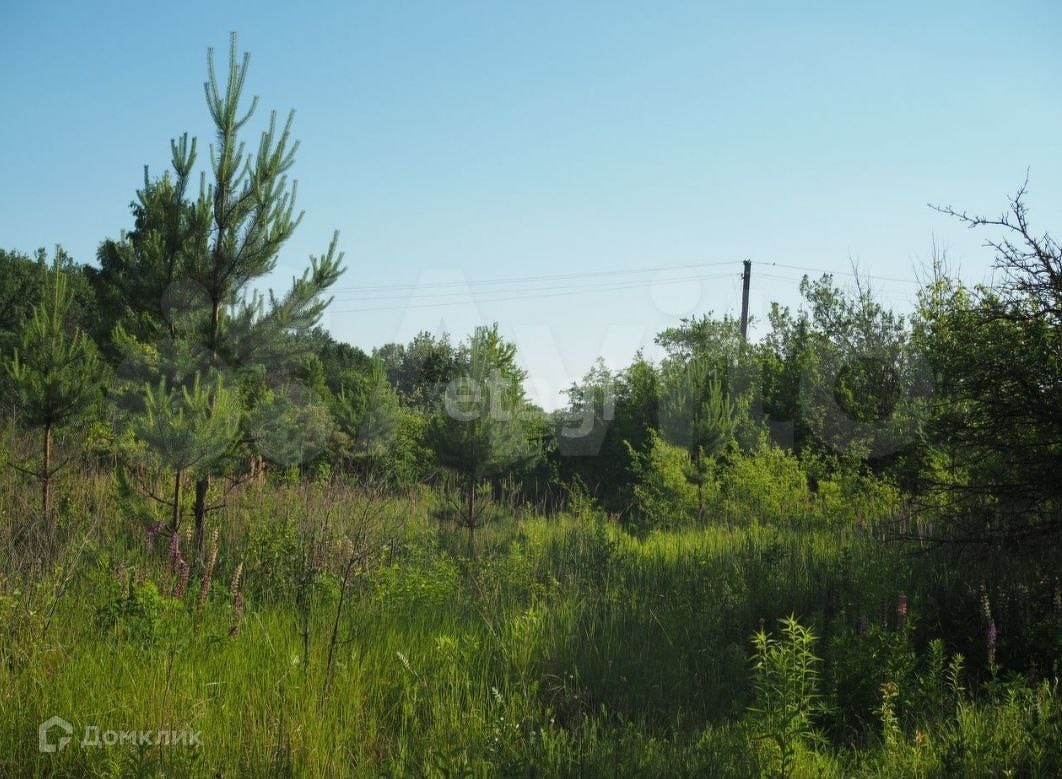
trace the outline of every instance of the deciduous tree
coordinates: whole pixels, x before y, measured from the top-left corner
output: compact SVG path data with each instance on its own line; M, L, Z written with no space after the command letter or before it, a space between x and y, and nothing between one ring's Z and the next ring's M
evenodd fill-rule
M1009 211L993 219L942 208L972 228L996 230L988 245L994 250L1001 281L993 287L969 289L942 276L926 289L920 305L920 334L939 384L930 436L936 453L936 468L926 472L925 486L946 510L949 537L1030 555L1046 547L1044 540L1062 537L1062 483L1057 476L1062 454L1062 246L1048 233L1037 233L1030 222L1023 186L1010 201Z

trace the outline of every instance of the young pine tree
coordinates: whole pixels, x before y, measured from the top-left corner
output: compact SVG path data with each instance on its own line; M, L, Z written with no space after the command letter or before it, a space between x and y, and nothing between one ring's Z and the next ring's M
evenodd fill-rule
M51 489L53 477L63 464L56 462L54 448L56 431L84 419L101 397L102 371L95 345L80 328L70 325L73 299L66 274L61 270L58 254L48 279L43 301L33 309L32 318L25 324L13 353L3 364L8 380L5 385L22 423L27 429L39 431L41 438L41 460L31 467L14 466L38 480L41 488L41 509L50 532L54 534L55 526L52 512Z
M733 439L735 424L735 409L733 401L729 398L708 359L696 356L680 368L674 370L668 379L662 405L662 427L665 437L674 444L685 447L691 460L686 475L687 480L696 486L698 498L698 522L704 522L704 486L716 457L724 451Z
M474 544L475 531L483 524L486 507L477 504L477 497L486 480L498 478L534 456L522 386L524 375L515 365L515 347L502 341L495 326L477 328L460 360L459 376L447 386L429 423L427 437L438 463L456 475L464 505L461 523L468 531L470 549Z
M295 185L287 179L298 145L291 137L292 114L281 127L274 112L255 152L247 152L243 136L257 106L257 97L247 107L242 99L250 55L237 58L236 37L232 35L226 80L218 82L212 49L208 56L208 80L204 86L208 108L217 134L210 148L210 166L195 200L185 200L197 161L197 144L186 135L171 143L173 178L164 177L165 186L144 187L137 212L138 231L122 240L137 244L131 248L111 247L115 267L130 263L162 273L163 300L142 304L125 301L142 313L166 316L168 296L193 301L196 311L170 320L170 326L156 329L162 337L191 344L199 361L202 384L213 387L219 374L238 373L245 384L288 374L299 348L297 334L308 332L319 320L330 300L321 297L342 273L342 253L337 252L335 235L323 256L310 258L310 266L285 294L261 296L253 292L255 285L274 270L280 252L302 218L295 211ZM198 468L194 487L195 547L202 558L211 470ZM211 395L207 419L217 411L217 395Z
M349 463L356 464L364 474L381 476L389 455L395 446L399 428L402 420L403 410L397 395L388 380L382 364L377 362L373 364L367 375L359 377L360 381L344 385L333 399L332 410L343 438L342 455Z
M171 528L175 533L179 528L182 514L183 486L186 473L205 471L228 452L239 427L241 410L238 395L218 381L211 387L203 386L197 373L187 386L168 386L164 379L155 387L148 386L145 393L145 409L134 421L134 428L139 439L145 442L151 455L173 473L174 480L170 500Z

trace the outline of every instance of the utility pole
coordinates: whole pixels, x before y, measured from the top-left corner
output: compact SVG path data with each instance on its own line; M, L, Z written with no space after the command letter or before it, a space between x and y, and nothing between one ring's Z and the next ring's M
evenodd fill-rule
M744 264L742 298L741 323L741 335L743 343L747 341L748 317L748 309L751 274L751 259L745 259Z

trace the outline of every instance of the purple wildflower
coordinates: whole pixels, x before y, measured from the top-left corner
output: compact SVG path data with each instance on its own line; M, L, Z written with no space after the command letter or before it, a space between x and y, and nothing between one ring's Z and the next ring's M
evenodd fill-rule
M190 576L190 566L183 558L178 561L177 566L179 573L179 578L176 589L173 596L177 598L182 598L185 594Z
M241 592L236 591L233 600L233 623L229 631L229 636L233 637L237 635L240 628L240 624L244 614L244 600Z
M990 622L986 632L986 646L988 663L990 667L995 665L995 660L998 632L996 624L994 620Z
M175 565L181 559L180 550L180 535L175 529L171 535L169 552L170 556L171 564Z
M158 521L148 526L146 530L146 554L149 558L153 554L155 537L164 527L164 522Z

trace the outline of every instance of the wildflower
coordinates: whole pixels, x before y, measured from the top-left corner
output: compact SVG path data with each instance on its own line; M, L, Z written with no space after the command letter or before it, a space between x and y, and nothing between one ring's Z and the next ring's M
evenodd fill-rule
M896 610L897 616L897 627L900 631L903 629L908 615L908 599L906 595L900 595L898 598Z
M241 561L237 566L234 572L230 585L230 595L232 599L233 609L233 623L229 631L229 637L234 636L238 633L244 610L244 600L239 588L241 581L243 562Z
M228 635L231 637L236 635L239 631L240 626L244 612L244 600L242 594L237 590L233 597L233 605L234 619Z
M182 558L177 561L178 580L173 593L174 597L178 598L182 598L186 592L190 574L190 564Z
M230 595L234 598L238 594L242 575L243 562L241 561L237 566L233 575L230 586Z
M995 665L995 661L998 632L997 627L994 620L990 622L986 632L986 645L988 665L991 667Z
M210 551L207 560L203 575L197 606L195 625L195 629L197 633L201 621L210 587L215 566L217 561L219 532L215 529L212 536Z
M983 616L986 622L992 622L992 617L991 606L986 585L982 582L980 586L980 593L981 605Z
M158 521L146 527L146 537L145 546L146 556L149 557L153 554L154 548L154 543L156 535L164 529L164 522Z

